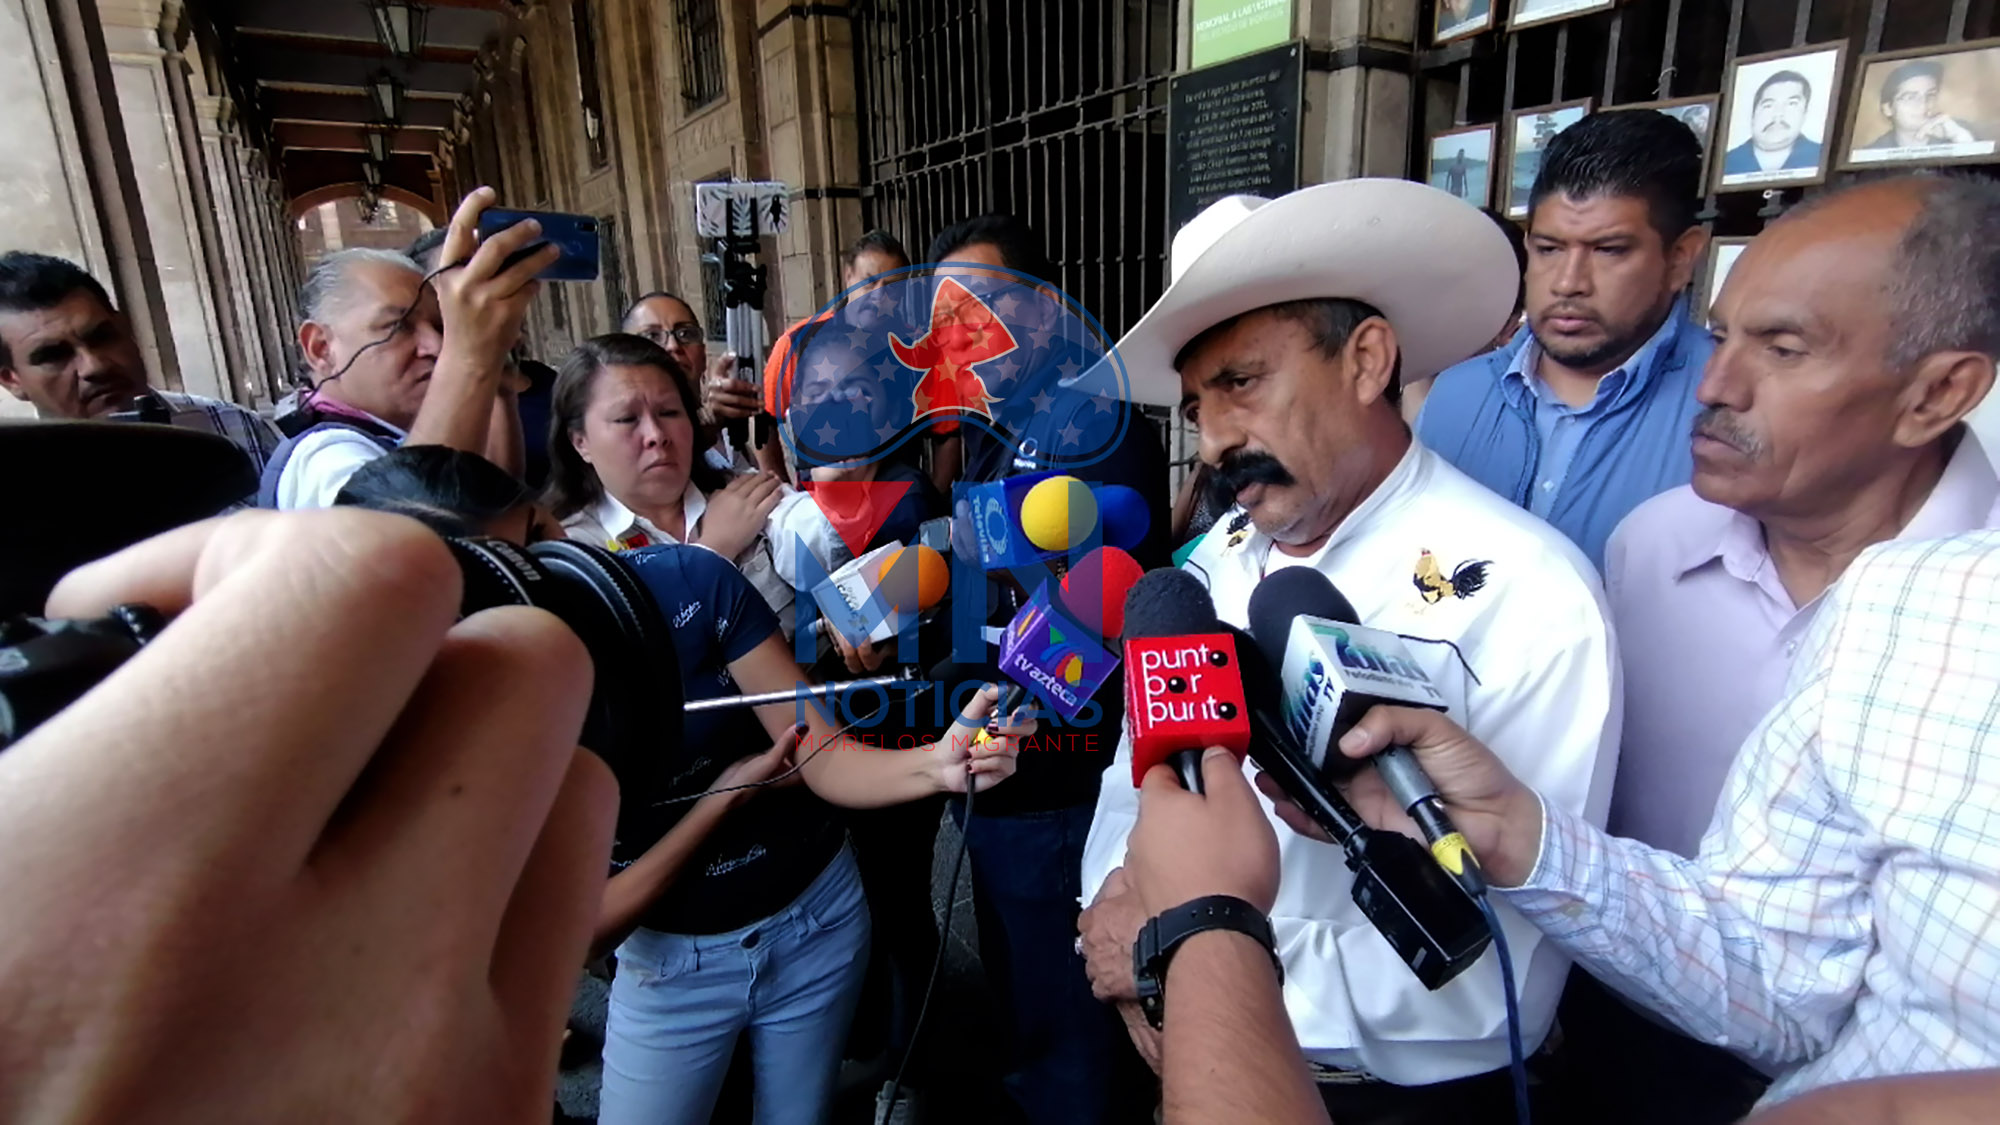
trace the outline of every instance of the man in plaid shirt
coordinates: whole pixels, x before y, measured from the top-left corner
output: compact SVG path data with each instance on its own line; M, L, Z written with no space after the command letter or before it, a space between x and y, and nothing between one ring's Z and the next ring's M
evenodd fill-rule
M236 405L204 397L148 388L145 369L127 319L115 309L106 290L84 270L59 258L23 252L0 254L0 384L17 398L31 403L42 419L96 419L115 414L216 434L238 446L259 474L280 440L274 428L257 414Z
M1787 695L1740 752L1697 859L1612 836L1542 800L1482 745L1438 713L1379 708L1340 744L1356 758L1396 743L1414 747L1502 897L1593 976L1697 1038L1718 1045L1777 1075L1767 1102L1837 1082L1886 1075L2000 1066L2000 750L2000 530L1939 540L1887 542L1864 553L1830 594L1794 667ZM1409 826L1373 771L1362 771L1349 796L1371 824ZM1295 808L1283 807L1288 824L1311 827Z

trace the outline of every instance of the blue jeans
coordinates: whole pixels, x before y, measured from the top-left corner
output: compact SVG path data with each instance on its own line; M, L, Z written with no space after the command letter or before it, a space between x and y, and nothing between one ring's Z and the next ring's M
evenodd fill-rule
M710 1119L739 1034L747 1031L755 1078L756 1125L807 1125L824 1121L829 1111L842 1050L868 961L870 921L854 856L846 847L788 908L732 933L693 936L639 930L619 948L605 1043L599 1125L702 1125Z
M1029 1122L1092 1125L1119 1119L1129 1046L1116 1011L1093 997L1081 956L1075 951L1082 852L1094 811L1090 805L1043 812L991 817L978 815L976 803L974 815L965 831L973 879L981 962L1007 1022L1005 1091ZM954 819L964 826L963 804L954 802Z

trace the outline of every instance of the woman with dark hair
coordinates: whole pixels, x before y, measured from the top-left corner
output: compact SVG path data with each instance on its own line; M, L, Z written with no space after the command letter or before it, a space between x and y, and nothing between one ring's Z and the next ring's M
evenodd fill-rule
M964 704L961 718L940 741L902 751L855 744L819 708L790 704L659 716L673 778L658 791L621 793L635 837L619 841L635 858L612 873L604 892L593 948L619 950L606 1037L599 1119L606 1125L692 1125L709 1120L738 1037L747 1037L753 1060L759 1122L825 1121L845 1039L867 966L872 925L855 858L831 805L871 810L967 790L986 791L1015 772L1016 739L1034 733L1032 722L1002 727L990 742L972 735L991 718L1000 694L990 685L950 701ZM681 544L621 552L618 558L652 595L672 639L688 701L795 689L802 679L771 611L741 573L714 552ZM407 514L445 535L490 534L524 544L552 526L517 480L478 456L439 447L405 447L356 472L339 501Z
M493 537L525 545L566 536L564 530L537 501L529 486L485 458L448 447L427 445L401 447L359 468L335 496L336 506L355 506L410 516L444 537Z
M638 336L615 334L587 340L564 361L553 394L548 503L573 538L621 550L660 544L688 543L705 546L735 563L776 614L788 641L797 628L792 609L807 552L822 573L830 573L852 557L838 533L807 495L793 491L768 472L732 478L703 459L714 438L700 420L699 400L688 374L659 346Z

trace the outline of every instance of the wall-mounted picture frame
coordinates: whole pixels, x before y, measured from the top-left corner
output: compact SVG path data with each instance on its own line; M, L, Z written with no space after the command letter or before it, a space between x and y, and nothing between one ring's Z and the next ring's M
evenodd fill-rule
M2000 38L1866 55L1859 60L1849 104L1841 169L1981 163L2000 159Z
M1493 0L1436 0L1431 43L1440 45L1490 30L1494 24Z
M1710 309L1724 282L1744 250L1753 239L1745 237L1712 238L1707 252L1694 309L1695 319L1704 325L1710 321Z
M1513 30L1612 9L1618 0L1515 0L1508 22L1508 29Z
M1482 209L1491 205L1497 149L1498 130L1495 124L1456 127L1436 134L1429 142L1425 182Z
M1608 110L1652 109L1679 120L1693 132L1700 143L1704 157L1702 184L1706 184L1713 154L1720 95L1710 94L1608 107Z
M1510 218L1526 218L1529 211L1529 197L1547 145L1557 134L1589 115L1594 105L1593 99L1585 99L1513 111L1507 115L1507 141L1505 166L1508 170L1503 197L1503 212Z
M1721 192L1815 185L1825 182L1832 162L1847 47L1845 43L1815 45L1738 59L1730 69L1720 120L1722 140L1714 165L1714 191Z

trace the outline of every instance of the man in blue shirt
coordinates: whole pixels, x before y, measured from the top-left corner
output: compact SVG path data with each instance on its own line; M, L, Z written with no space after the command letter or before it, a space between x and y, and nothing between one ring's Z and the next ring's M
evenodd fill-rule
M1649 497L1688 482L1693 471L1687 438L1698 407L1693 394L1713 346L1683 295L1707 244L1707 232L1696 223L1702 160L1700 144L1685 124L1651 109L1597 113L1552 140L1530 198L1526 292L1527 330L1498 350L1459 364L1439 375L1416 422L1416 436L1456 467L1562 530L1601 569L1605 540L1624 515Z

